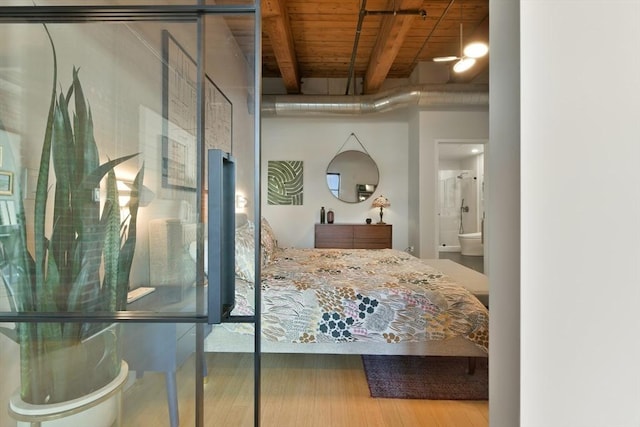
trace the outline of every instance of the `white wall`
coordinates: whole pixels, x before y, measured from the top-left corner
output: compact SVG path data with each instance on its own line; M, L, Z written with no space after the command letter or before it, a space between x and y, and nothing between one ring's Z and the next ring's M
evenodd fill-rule
M314 224L319 222L320 206L334 209L336 223L364 223L367 217L378 219L379 210L370 207L373 198L361 203L346 203L334 198L327 188L325 174L328 165L352 132L357 136L378 166L380 175L379 185L373 197L383 194L391 201L391 207L384 209L384 221L393 225L393 248L404 250L408 244L407 232L408 228L408 127L406 121L399 121L396 114L346 118L262 118L262 182L267 183L267 162L271 160L302 160L304 171L304 187L303 206L268 205L266 184L262 186L262 213L272 225L280 246L314 247ZM357 149L359 145L350 140L343 149Z
M377 218L376 210L370 209L370 203L350 204L338 201L329 192L323 179L327 166L352 131L357 135L377 163L380 170L380 184L375 194L383 194L390 199L392 206L385 210L385 222L393 224L393 247L401 250L414 245L416 255L425 258L437 258L437 141L444 139L471 140L488 139L488 111L427 111L401 110L389 116L377 115L341 118L331 117L262 118L262 178L265 183L268 160L304 160L304 206L271 206L266 203L267 195L265 185L262 190L262 212L274 228L282 246L313 247L313 224L319 220L319 207L333 208L336 214L336 222L363 222L366 217Z
M484 228L487 233L484 249L490 256L484 271L488 272L491 297L490 330L491 338L489 364L490 385L489 416L492 427L513 427L521 425L520 410L520 341L520 161L520 38L520 2L509 0L490 0L490 32L491 36L490 75L490 142L485 148L486 163L487 217ZM567 427L576 427L580 425L568 423ZM568 400L571 396L563 396L562 401ZM553 425L553 423L543 423L539 426Z
M638 302L640 298L639 244L640 190L638 171L640 155L640 63L635 55L640 37L640 2L603 0L584 2L558 0L552 1L521 1L522 213L521 426L640 426L640 372L635 368L640 357ZM627 58L620 64L614 64L603 58Z
M420 199L419 195L421 194L420 167L420 112L416 107L408 110L409 145L408 150L409 151L408 176L409 182L408 186L410 195L409 199L408 228L409 235L408 244L414 247L414 254L421 254L420 233Z

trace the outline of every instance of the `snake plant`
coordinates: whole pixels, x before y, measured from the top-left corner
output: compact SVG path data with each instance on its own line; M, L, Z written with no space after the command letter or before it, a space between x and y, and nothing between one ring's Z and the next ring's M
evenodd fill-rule
M129 217L121 221L114 167L138 155L134 154L100 163L98 149L94 138L92 112L83 94L78 68L73 67L72 82L66 93L57 91L57 60L54 42L47 31L53 54L53 83L37 181L33 221L26 225L23 205L18 208L19 223L8 239L0 241L0 274L8 291L11 308L19 313L107 313L125 309L129 277L136 241L136 225L144 168L140 169L133 183L129 205ZM37 404L61 402L81 396L105 385L120 373L121 356L117 326L89 322L43 323L17 322L14 329L2 328L1 332L20 344L21 396L24 401ZM32 237L33 245L32 253L27 248L27 236ZM100 186L106 189L106 197L100 201ZM52 167L54 180L49 175Z

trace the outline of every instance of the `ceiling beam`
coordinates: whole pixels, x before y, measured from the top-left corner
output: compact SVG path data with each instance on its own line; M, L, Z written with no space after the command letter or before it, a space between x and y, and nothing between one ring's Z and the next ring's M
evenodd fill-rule
M294 43L285 4L286 0L261 0L262 18L262 22L263 30L269 37L284 84L288 93L293 94L300 93L301 88L299 70L295 52Z
M364 93L375 93L380 89L403 43L411 27L412 22L419 15L386 15L382 20L376 43L372 51L368 66L365 74L364 83ZM423 0L404 0L396 1L390 0L387 7L392 11L395 4L397 10L409 10L421 8Z

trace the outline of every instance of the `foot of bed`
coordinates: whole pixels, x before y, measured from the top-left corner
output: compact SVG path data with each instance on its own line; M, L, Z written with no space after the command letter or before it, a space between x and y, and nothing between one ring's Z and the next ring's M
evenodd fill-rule
M468 363L467 374L472 375L475 373L476 365L476 358L474 357L468 357Z

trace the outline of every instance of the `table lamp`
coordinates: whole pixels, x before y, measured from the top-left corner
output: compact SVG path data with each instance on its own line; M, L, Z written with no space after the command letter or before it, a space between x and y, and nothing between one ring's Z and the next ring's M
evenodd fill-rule
M377 197L376 197L372 203L372 207L376 207L375 208L379 207L380 209L380 220L377 224L385 224L385 222L383 222L383 208L391 206L389 200L385 197L381 195Z

